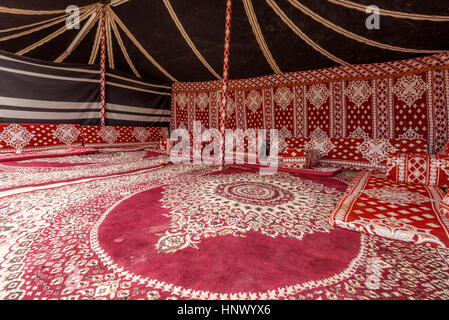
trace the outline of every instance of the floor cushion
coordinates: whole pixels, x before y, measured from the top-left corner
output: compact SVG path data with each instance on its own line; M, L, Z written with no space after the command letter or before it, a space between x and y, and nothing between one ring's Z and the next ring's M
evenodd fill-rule
M26 151L38 151L79 146L83 145L81 130L80 126L76 124L26 124L9 123L5 124L0 124L0 153L20 153Z
M293 170L296 169L300 169L311 168L317 165L319 161L319 154L317 150L302 149L292 148L287 148L282 151L279 158L280 160L279 167Z
M347 190L338 203L330 217L330 223L335 226L356 231L408 242L436 247L449 248L449 220L439 211L439 204L445 195L440 188L416 184L412 185L394 182L386 179L382 173L368 172L362 171L354 177Z
M293 138L285 138L286 148L302 148L318 150L320 154L320 162L323 166L338 167L349 169L364 170L362 169L370 170L385 171L386 165L386 161L388 154L398 152L404 152L427 153L427 142L423 139L376 139L368 138L364 139L360 138L330 138L326 137L308 138L301 138L295 137Z
M439 204L439 209L442 215L443 214L448 220L449 218L449 194L446 194L446 195Z
M386 166L387 164L387 170L386 177L392 181L410 184L420 184L434 186L449 186L449 157L440 155L408 153L395 153L388 156Z
M125 147L141 145L147 145L153 142L158 143L167 128L151 127L114 126L102 126L88 125L81 127L82 131L84 145L89 147L102 148L108 148Z

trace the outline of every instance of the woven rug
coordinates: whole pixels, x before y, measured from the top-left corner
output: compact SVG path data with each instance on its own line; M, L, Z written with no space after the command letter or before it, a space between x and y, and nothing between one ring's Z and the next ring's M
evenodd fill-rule
M144 151L138 151L136 152L120 152L108 154L102 153L85 155L57 157L49 159L37 159L0 163L0 191L59 182L65 182L85 178L92 178L103 177L130 172L134 172L167 164L169 160L167 156L158 154L150 154Z
M0 299L449 299L449 255L447 250L414 245L332 227L328 222L329 216L347 186L343 181L330 177L294 176L285 172L270 176L260 176L257 170L232 168L218 173L214 167L186 165L173 165L88 179L83 179L29 188L24 192L9 191L7 196L0 194Z
M385 173L359 172L352 181L345 194L338 203L330 217L330 223L336 226L360 232L368 233L397 240L419 244L444 248L449 248L449 220L439 211L438 206L444 196L441 188L416 184L415 185L394 182L385 178Z

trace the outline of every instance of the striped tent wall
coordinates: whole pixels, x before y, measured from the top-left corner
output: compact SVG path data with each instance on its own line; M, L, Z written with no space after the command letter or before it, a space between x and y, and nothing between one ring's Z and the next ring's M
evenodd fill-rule
M106 75L106 123L109 125L122 125L145 126L149 124L154 127L168 127L170 122L171 90L171 86L168 86L144 82L140 79L127 75L125 76L116 72L108 71Z
M83 65L50 63L23 57L0 51L0 123L75 123L85 125L100 125L100 69L98 65ZM118 73L110 70L107 75L106 90L106 125L141 126L153 126L168 127L170 115L170 86L150 84L142 80Z

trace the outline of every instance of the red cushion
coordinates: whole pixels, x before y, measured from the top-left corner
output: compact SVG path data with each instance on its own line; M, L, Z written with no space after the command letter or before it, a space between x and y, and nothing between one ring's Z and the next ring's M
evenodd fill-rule
M360 172L353 180L331 214L330 221L332 225L352 230L376 235L393 239L431 246L449 248L449 225L438 209L436 204L440 203L444 195L440 188L416 184L412 185L394 182L384 178L381 173L365 172Z
M439 210L448 220L449 218L449 194L447 194L442 200L439 204Z
M449 157L438 155L410 153L394 153L387 157L387 173L386 175L387 179L397 182L409 184L419 184L431 186L449 186Z
M449 194L446 194L446 195L440 203L440 210L441 214L445 216L445 217L449 219Z
M449 156L449 141L448 141L444 148L442 150L439 154L442 155Z
M23 151L36 151L70 147L82 145L82 136L80 126L76 124L0 124L0 153L9 153L14 152L19 153Z
M171 140L168 138L162 138L160 141L160 151L166 152L169 153L173 144Z
M82 126L82 133L85 146L90 146L99 148L104 147L130 146L145 145L150 143L159 141L166 133L166 128L152 127L142 127L120 126Z
M427 152L427 142L422 139L378 139L334 138L321 137L319 138L286 138L285 141L287 148L301 148L314 149L319 151L321 164L327 166L357 169L385 170L386 160L389 153L398 152Z
M317 165L319 160L319 156L318 151L314 150L299 149L291 148L286 148L280 155L280 161L279 166L281 170L281 168L294 169L300 169L309 168L313 167Z

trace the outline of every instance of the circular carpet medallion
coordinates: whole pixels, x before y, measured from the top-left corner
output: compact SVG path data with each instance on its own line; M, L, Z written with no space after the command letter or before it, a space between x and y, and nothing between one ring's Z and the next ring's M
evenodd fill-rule
M93 240L98 242L105 263L113 264L143 281L155 281L162 284L171 284L186 292L206 292L218 295L231 294L237 292L261 296L313 281L335 281L351 270L354 260L360 259L362 244L360 234L332 228L328 222L329 216L342 193L325 185L294 177L287 173L280 173L274 176L263 176L253 173L219 174L193 175L166 186L131 195L106 213Z

